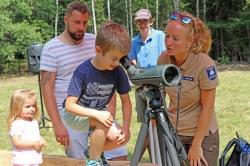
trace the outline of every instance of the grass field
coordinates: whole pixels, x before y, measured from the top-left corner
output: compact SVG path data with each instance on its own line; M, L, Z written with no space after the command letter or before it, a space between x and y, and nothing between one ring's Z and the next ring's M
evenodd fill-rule
M250 117L250 99L249 95L250 89L250 71L224 71L219 73L219 77L220 83L217 89L216 100L216 109L217 117L219 125L220 139L220 151L221 153L228 141L234 137L236 131L244 138L250 141L250 131L249 127ZM11 150L11 145L9 141L8 135L8 131L6 123L8 112L9 102L11 93L16 89L24 88L28 88L33 89L39 94L38 81L37 76L23 76L25 77L11 78L5 78L0 80L0 145L0 149L5 150ZM49 145L44 149L43 153L48 154L64 155L63 147L56 143L52 129L41 129L41 133ZM133 113L131 128L131 138L128 144L129 153L129 157L131 157L135 145L139 130L140 126L136 121L136 114L134 110ZM130 95L134 105L134 91L131 91ZM143 156L143 161L148 161L148 156L147 154ZM118 117L121 117L121 111L118 111ZM118 110L120 110L120 104L118 104ZM45 125L50 125L47 121ZM38 102L39 100L39 96L38 94Z

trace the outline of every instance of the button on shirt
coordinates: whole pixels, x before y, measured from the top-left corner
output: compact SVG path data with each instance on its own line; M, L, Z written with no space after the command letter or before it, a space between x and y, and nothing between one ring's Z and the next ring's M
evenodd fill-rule
M145 42L141 40L141 36L140 34L133 38L132 43L131 49L128 55L129 59L132 60L136 60L137 63L139 67L144 68L149 68L153 67L157 65L157 60L159 56L162 52L166 50L164 39L165 39L165 34L161 31L151 28L151 33L148 37Z

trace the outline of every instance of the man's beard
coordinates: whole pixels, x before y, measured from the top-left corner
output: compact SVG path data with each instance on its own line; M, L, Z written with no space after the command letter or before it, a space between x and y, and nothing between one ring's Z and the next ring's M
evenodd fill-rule
M69 31L71 30L68 30L68 33L73 40L75 40L75 42L81 41L82 40L84 36L84 32L83 31L81 35L78 35L78 33L73 33Z

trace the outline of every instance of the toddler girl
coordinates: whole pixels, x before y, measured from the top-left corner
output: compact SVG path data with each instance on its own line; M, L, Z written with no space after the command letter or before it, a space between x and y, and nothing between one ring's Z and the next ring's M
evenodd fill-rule
M9 131L9 135L13 146L13 161L12 159L13 166L37 166L42 163L42 157L41 150L45 145L46 142L44 140L40 135L38 121L37 121L39 113L36 100L35 92L31 90L22 89L20 90L16 90L12 95L10 103L10 110L7 122L8 122Z

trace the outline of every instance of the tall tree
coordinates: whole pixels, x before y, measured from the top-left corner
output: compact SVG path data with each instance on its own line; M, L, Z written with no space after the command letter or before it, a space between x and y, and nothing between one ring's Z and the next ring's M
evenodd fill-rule
M148 3L148 1L147 0L145 1L146 9L148 9L149 8Z
M159 0L156 0L156 27L158 30L159 26L158 22L159 20L159 7L158 9L159 5Z
M126 16L126 26L128 30L129 28L129 18L128 5L127 0L124 0L125 4Z
M196 0L196 16L199 17L199 8L200 8L199 4L199 0Z
M108 19L107 17L108 13L107 15L107 10L104 10L108 7L107 6L106 0L95 0L94 6L95 10L96 24L97 30L101 24Z
M203 21L206 22L206 9L207 11L206 6L206 0L203 0Z
M92 12L93 18L94 30L95 35L97 32L96 23L95 10L95 4L94 0L90 1L92 2Z
M174 0L174 9L175 11L179 11L180 5L180 1L178 0Z
M131 0L129 0L129 8L130 22L130 35L133 36L133 24L132 11L132 4Z
M58 28L57 30L58 26L58 0L56 0L56 9L55 22L55 36L57 36L58 32Z
M103 21L109 18L117 22L126 26L131 36L138 30L134 26L133 17L134 13L141 8L147 8L151 11L152 15L156 20L156 28L163 30L166 24L170 11L176 10L187 11L202 17L211 30L212 34L213 42L211 53L212 58L221 62L229 59L231 61L250 61L250 4L250 0L190 0L132 0L111 0L80 0L85 2L92 9L93 19L90 19L88 29L89 32L96 33L96 30ZM0 72L7 71L6 67L25 59L26 53L26 49L32 42L43 42L47 41L52 37L60 33L64 30L64 23L63 19L65 8L72 0L0 0L0 26ZM159 8L159 3L162 6Z
M107 0L107 7L108 15L108 19L111 20L110 13L110 2L111 1Z

